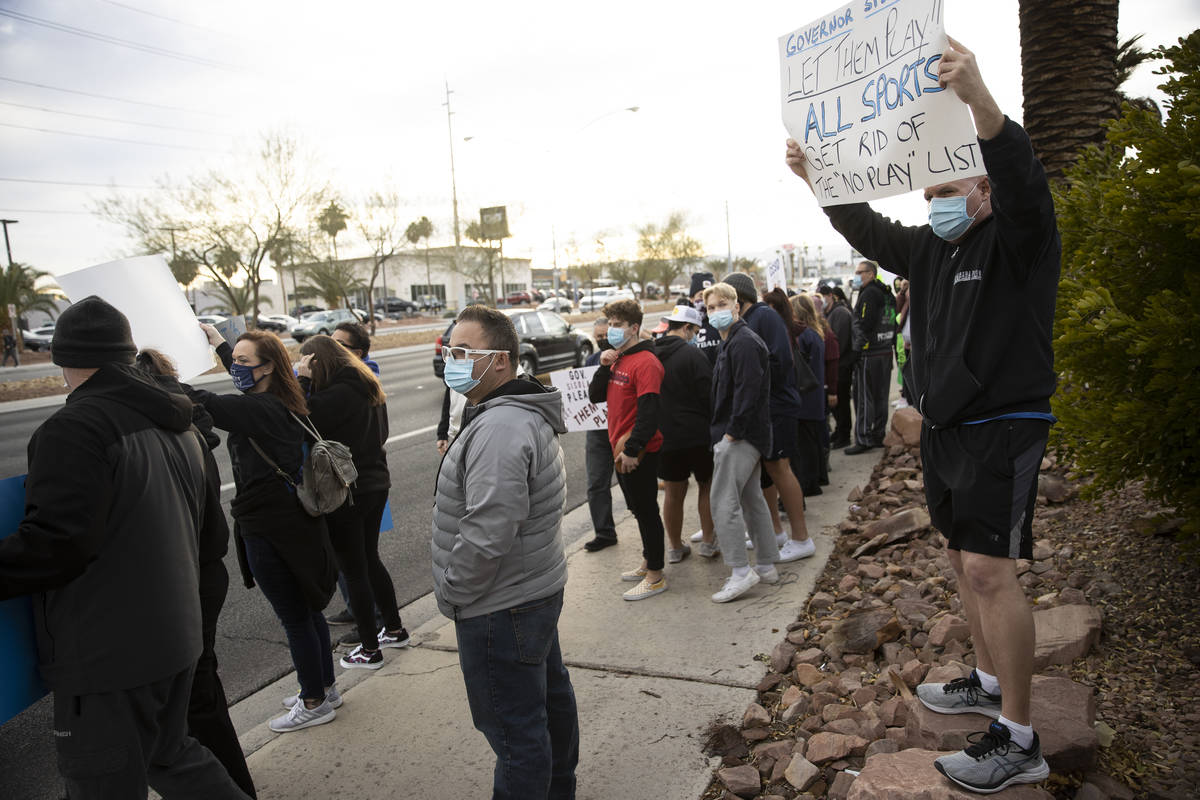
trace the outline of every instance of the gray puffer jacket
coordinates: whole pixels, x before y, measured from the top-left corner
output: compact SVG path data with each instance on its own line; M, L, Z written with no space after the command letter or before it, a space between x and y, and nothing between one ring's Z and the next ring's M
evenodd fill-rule
M560 529L566 495L565 463L557 435L564 432L561 392L527 380L513 380L464 413L464 425L444 457L436 482L432 544L434 589L440 612L453 619L470 618L517 606L551 595L566 586L567 569Z

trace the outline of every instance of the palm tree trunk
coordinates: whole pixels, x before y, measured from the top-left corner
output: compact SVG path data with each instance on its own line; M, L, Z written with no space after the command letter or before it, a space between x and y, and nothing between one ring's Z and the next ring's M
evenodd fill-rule
M1037 154L1051 179L1059 179L1085 145L1103 143L1105 132L1101 123L1116 116L1119 110L1116 73L1118 0L1019 0L1019 14L1024 105L1024 124Z

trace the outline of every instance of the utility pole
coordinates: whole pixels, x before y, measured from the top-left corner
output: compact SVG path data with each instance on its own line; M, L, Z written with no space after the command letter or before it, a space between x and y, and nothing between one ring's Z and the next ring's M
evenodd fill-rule
M725 202L725 212L727 232L727 271L731 273L733 268L732 263L731 234L730 229L729 206L727 199Z
M452 128L452 114L450 98L451 92L448 86L448 81L445 81L446 102L442 105L446 106L450 151L450 162L452 186L453 220L455 245L454 262L454 267L457 272L460 265L460 255L461 239L458 208L455 170L454 157L454 140Z
M13 267L13 262L9 240L8 225L11 224L16 224L20 221L13 219L0 219L0 223L3 227L8 263L9 268Z

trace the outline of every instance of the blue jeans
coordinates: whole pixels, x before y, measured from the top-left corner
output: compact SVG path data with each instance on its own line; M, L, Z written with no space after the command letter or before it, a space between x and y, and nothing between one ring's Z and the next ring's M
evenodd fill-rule
M334 677L331 644L328 627L323 613L310 610L302 591L286 564L267 540L249 534L243 537L248 562L255 581L262 590L284 628L291 656L300 686L300 698L318 700L325 698L325 687L334 685Z
M494 775L493 800L574 800L576 787L575 770L578 760L579 736L576 702L568 671L562 661L557 626L564 598L562 591L522 606L456 621L456 636L473 724L485 736L497 757Z

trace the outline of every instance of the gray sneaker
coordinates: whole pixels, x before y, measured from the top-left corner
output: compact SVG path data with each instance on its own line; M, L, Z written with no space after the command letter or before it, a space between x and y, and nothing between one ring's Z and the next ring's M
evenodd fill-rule
M1042 755L1036 732L1029 750L1024 750L1012 742L1009 729L998 722L992 722L986 732L970 734L967 741L973 742L963 751L938 758L934 763L938 771L955 783L973 792L988 794L997 792L1015 783L1037 783L1049 777L1050 770Z
M335 709L343 706L343 700L336 685L326 688L326 701ZM282 707L290 709L296 705L299 701L299 693L285 697L282 701Z
M270 720L269 727L272 731L283 733L332 722L335 718L337 712L327 699L315 708L308 709L303 702L298 702L283 716Z
M683 544L679 549L668 549L666 552L666 562L672 564L679 563L691 554L691 547L687 544Z
M952 680L946 683L930 683L920 684L917 688L917 696L927 708L938 713L949 714L978 713L998 720L1001 715L1001 698L999 694L992 694L984 691L976 672L973 669L969 676Z

